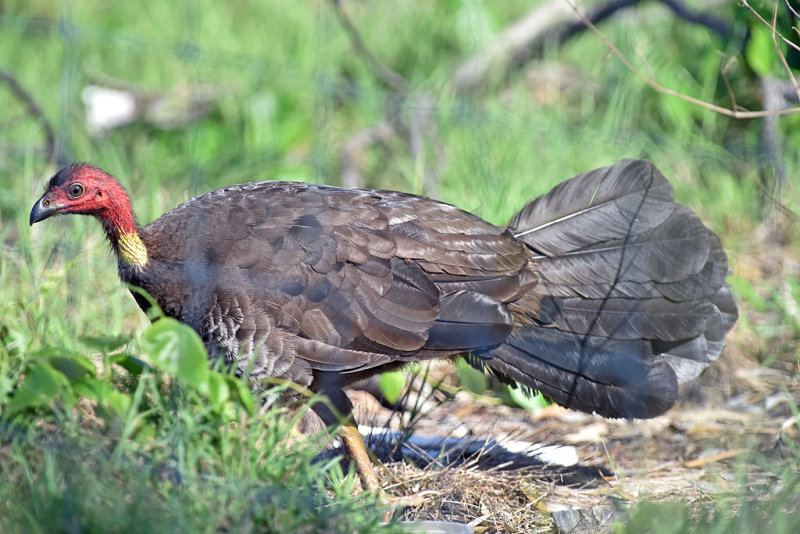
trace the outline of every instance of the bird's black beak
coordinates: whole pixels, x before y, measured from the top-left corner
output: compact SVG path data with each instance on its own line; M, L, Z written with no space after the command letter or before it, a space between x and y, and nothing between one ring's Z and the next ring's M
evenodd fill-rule
M29 221L30 225L46 219L55 214L64 207L64 205L52 202L42 197L34 205L31 211Z

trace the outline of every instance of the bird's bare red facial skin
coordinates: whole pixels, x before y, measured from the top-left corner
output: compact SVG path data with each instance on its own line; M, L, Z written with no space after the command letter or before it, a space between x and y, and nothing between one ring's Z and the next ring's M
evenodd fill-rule
M115 179L101 170L88 165L78 165L69 174L64 182L57 186L50 189L45 196L45 201L64 206L58 212L65 214L69 213L93 215L99 218L105 227L113 229L120 233L130 233L135 232L135 224L126 190Z

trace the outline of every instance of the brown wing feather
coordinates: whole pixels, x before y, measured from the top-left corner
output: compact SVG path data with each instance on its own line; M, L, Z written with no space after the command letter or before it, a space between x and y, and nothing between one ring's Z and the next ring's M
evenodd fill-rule
M535 282L525 269L529 254L509 233L457 208L421 197L393 192L346 190L297 183L263 182L217 190L179 206L142 230L142 238L150 250L152 279L141 284L161 303L169 295L181 295L167 312L184 320L189 313L196 318L191 323L205 338L211 348L216 342L231 360L253 351L257 356L245 359L254 374L290 375L300 384L310 384L313 371L353 373L402 361L438 356L501 343L511 330L511 317L503 305ZM164 291L165 282L181 289ZM441 316L443 303L449 303Z

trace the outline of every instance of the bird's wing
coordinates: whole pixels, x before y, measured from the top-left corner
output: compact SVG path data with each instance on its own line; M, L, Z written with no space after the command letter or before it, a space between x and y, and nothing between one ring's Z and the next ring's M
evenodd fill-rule
M511 317L504 304L531 282L523 272L528 259L525 250L509 233L457 208L420 197L394 192L347 190L291 183L265 182L216 191L182 205L161 219L183 219L180 232L186 245L175 241L177 223L159 219L147 227L150 238L157 233L177 247L184 247L182 255L207 264L207 287L220 320L254 324L236 329L236 338L268 342L253 320L263 317L261 329L278 328L296 336L293 347L312 369L353 372L399 360L406 361L489 346L501 342L511 330Z

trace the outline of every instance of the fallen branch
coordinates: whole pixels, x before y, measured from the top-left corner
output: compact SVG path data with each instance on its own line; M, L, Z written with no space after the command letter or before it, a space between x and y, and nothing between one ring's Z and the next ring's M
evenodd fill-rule
M481 52L463 62L456 70L451 82L458 93L463 93L472 91L483 85L492 72L507 71L518 69L538 53L546 42L550 41L560 44L587 30L587 26L563 0L552 0L536 7L524 17L501 32L487 50ZM703 26L726 39L733 35L733 29L726 21L704 13L697 13L690 10L678 0L658 0L679 17L689 22ZM643 0L610 0L601 5L596 1L585 9L585 18L596 25L622 10L640 4Z
M566 28L575 27L570 25L578 21L570 8L561 0L551 0L537 6L521 19L504 29L485 50L473 55L456 68L451 78L451 83L458 94L470 93L483 85L492 72L504 71L510 64L522 64L549 38L556 36ZM619 0L612 3L617 7L608 12L606 16L623 7L636 3L641 0Z

